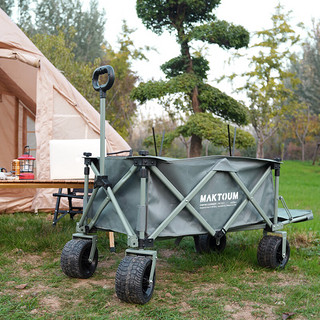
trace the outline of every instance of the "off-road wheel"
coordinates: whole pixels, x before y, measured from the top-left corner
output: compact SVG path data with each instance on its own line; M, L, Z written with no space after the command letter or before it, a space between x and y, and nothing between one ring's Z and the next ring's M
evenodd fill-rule
M92 263L88 261L89 258L92 244L92 240L77 239L73 239L67 242L62 251L60 264L62 270L67 276L77 278L81 278L85 279L91 277L94 273L96 269L98 262L98 250L96 249Z
M224 250L226 246L226 235L224 235L220 238L220 242L218 243L217 244L217 239L210 234L206 234L202 235L198 235L194 236L195 248L197 253L208 253L213 252L222 253Z
M290 242L286 241L286 256L282 258L282 237L274 236L264 236L261 240L258 247L257 254L258 263L260 266L274 269L279 268L284 268L288 261L290 256L290 248L289 243Z
M126 256L120 263L116 273L115 283L115 287L116 293L119 299L126 302L138 304L144 304L148 302L151 298L154 290L155 282L155 273L154 275L152 283L149 283L149 278L151 270L152 263L152 259L142 256Z

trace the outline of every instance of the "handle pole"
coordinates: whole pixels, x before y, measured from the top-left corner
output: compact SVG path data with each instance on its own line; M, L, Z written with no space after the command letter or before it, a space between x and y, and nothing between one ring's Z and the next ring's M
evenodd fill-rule
M100 175L105 175L105 166L106 144L106 132L105 128L106 114L106 91L110 89L114 82L115 77L113 68L109 65L105 65L107 66L102 66L96 69L93 74L92 79L92 84L94 89L100 93L100 163L99 161L100 167ZM99 85L99 76L104 74L108 74L108 79L105 84Z
M100 163L100 175L104 176L105 174L105 164L106 144L106 139L105 132L106 134L105 127L105 118L106 114L105 107L106 99L104 98L100 98Z

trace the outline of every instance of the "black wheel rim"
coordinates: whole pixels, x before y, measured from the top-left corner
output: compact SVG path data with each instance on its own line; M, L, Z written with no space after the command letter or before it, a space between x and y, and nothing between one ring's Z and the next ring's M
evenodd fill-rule
M281 241L277 250L276 256L276 260L280 268L284 267L286 265L288 258L288 254L289 248L287 244L286 246L286 254L284 258L282 255L282 241Z
M152 293L153 283L149 283L149 279L151 271L151 262L147 267L144 273L142 283L142 291L145 296L149 296ZM153 279L154 281L154 276Z
M84 250L82 255L81 258L81 267L86 274L90 274L92 270L94 267L96 256L95 254L92 262L89 262L90 253L91 249L91 245Z

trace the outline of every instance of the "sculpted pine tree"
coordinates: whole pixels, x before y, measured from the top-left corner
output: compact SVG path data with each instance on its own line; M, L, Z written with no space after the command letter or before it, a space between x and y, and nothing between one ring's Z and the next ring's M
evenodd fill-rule
M161 68L167 77L167 81L150 81L146 83L141 83L132 93L132 98L142 103L151 99L157 99L162 100L168 97L173 97L173 103L177 110L182 110L192 115L189 119L203 113L212 113L239 125L245 124L247 120L247 112L245 106L219 90L206 83L209 62L198 52L192 52L192 41L200 41L210 44L215 44L225 49L233 48L237 49L247 46L249 41L249 34L243 27L234 25L225 21L216 20L213 10L220 4L220 0L162 0L137 0L136 10L139 17L147 28L159 35L166 30L176 34L177 41L180 46L180 55L163 64ZM192 125L187 123L188 131L191 136L190 157L200 156L202 148L202 138L199 128L191 126L199 121L191 121Z

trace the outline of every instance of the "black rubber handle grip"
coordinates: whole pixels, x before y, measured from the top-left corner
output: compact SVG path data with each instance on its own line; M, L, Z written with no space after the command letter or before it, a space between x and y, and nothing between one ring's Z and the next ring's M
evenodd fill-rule
M92 81L93 88L97 91L101 91L105 92L110 89L113 85L115 78L114 69L109 65L105 65L107 66L102 66L98 68L93 72ZM99 81L99 76L104 74L108 74L108 79L106 83L102 85L99 85L98 79Z

